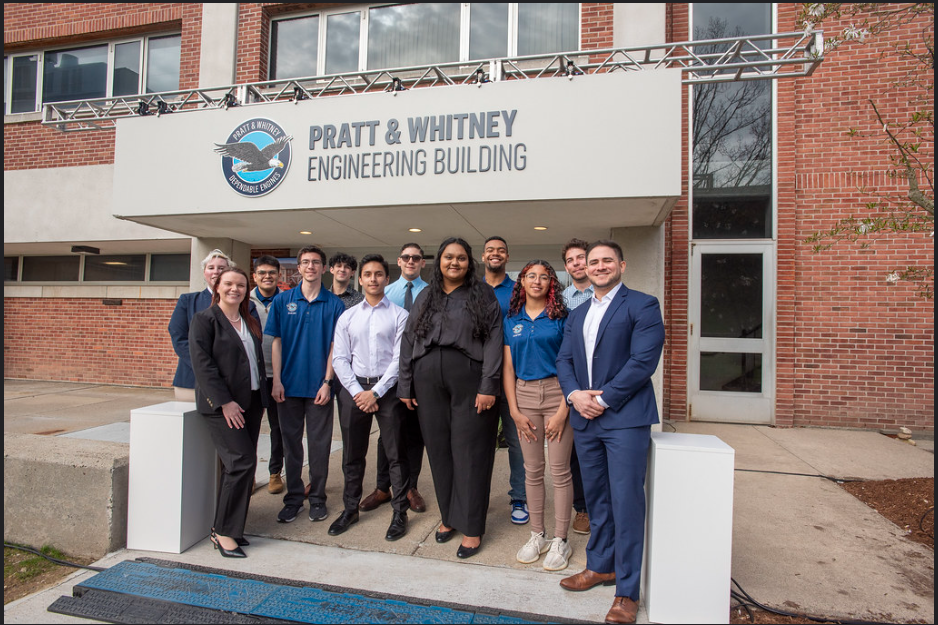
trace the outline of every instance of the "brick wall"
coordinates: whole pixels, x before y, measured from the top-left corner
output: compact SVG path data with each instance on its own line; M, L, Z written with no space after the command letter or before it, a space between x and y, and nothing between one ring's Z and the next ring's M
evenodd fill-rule
M873 37L868 44L848 44L826 54L826 61L812 77L793 84L794 106L785 108L798 133L790 168L794 172L792 188L797 211L788 239L793 242L796 295L791 297L793 332L791 424L880 428L903 426L934 429L934 302L917 297L913 286L906 284L889 285L884 279L890 271L911 265L934 266L933 239L923 235L898 234L879 237L866 249L844 242L825 252L813 253L810 244L801 242L816 231L829 229L840 218L865 215L872 194L901 194L903 186L885 175L888 162L881 129L867 100L873 98L891 122L907 119L913 110L908 99L892 87L911 67L890 49L895 44L921 46L923 24L910 24L885 36ZM784 4L779 30L794 30L797 7ZM849 20L823 24L826 33L841 32ZM867 137L850 136L849 128L855 128ZM928 148L933 165L933 145Z
M45 47L108 41L120 37L161 32L181 29L180 89L198 87L198 79L201 33L201 4L189 3L9 3L4 6L4 53L41 49ZM108 164L114 163L114 130L63 133L43 126L38 122L4 124L4 170L12 170Z
M167 328L176 300L148 299L123 299L121 306L104 305L101 299L4 298L4 376L8 378L67 381L157 387L170 387L177 363Z

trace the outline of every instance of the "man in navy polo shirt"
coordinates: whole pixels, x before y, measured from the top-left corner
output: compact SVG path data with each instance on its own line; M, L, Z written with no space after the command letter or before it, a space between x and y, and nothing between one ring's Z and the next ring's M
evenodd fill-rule
M272 396L279 404L279 414L284 447L287 492L284 498L284 507L278 515L278 522L291 523L303 508L304 488L302 477L303 432L306 427L310 484L309 497L311 521L321 521L328 517L325 489L333 427L333 407L331 385L333 374L331 355L335 324L346 308L340 299L322 287L321 281L326 261L326 254L319 247L307 246L300 250L297 257L297 266L302 278L301 285L277 295L269 310L265 333L274 337L272 348L273 381Z
M503 397L499 397L498 405L502 432L508 447L510 473L509 482L509 495L511 510L511 521L515 524L526 524L529 520L526 495L524 462L516 427L510 415L509 408ZM485 270L484 282L492 286L500 306L503 318L507 317L511 297L515 282L507 277L506 270L509 257L507 243L501 236L491 236L484 242L482 259Z

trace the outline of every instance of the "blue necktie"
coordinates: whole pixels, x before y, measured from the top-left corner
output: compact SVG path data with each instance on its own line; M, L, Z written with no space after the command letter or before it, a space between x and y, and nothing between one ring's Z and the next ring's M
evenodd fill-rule
M404 308L409 312L411 309L413 302L413 282L407 282L405 289Z

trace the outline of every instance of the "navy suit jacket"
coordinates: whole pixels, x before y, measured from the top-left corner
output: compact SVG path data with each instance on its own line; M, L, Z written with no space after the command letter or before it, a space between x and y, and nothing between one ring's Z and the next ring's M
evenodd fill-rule
M195 380L190 357L188 339L191 321L197 312L207 309L211 306L212 295L206 288L200 291L182 294L179 299L170 319L168 328L174 350L179 359L172 386L183 388L195 388Z
M618 429L644 426L658 423L659 419L651 377L657 368L662 351L665 337L664 327L658 298L622 286L605 312L600 324L593 354L592 387L589 383L583 329L585 317L591 306L590 301L572 310L565 326L564 337L556 362L559 382L565 397L575 390L602 390L601 399L610 406L595 420L603 429ZM570 412L571 425L576 431L585 429L588 421L571 405Z
M200 291L182 294L179 299L170 319L168 327L174 350L179 359L173 381L173 386L181 388L195 388L195 377L192 367L189 348L189 334L191 322L196 313L209 308L212 302L212 294L207 288ZM250 312L254 317L259 319L255 304L251 301L249 307Z

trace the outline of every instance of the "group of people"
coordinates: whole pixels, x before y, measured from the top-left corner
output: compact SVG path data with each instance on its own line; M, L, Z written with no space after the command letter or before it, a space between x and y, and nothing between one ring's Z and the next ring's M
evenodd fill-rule
M256 468L256 446L264 407L271 425L270 492L286 489L278 522L293 522L308 499L310 521L327 519L325 488L333 424L333 396L337 397L343 446L343 508L327 533L339 536L359 520L359 513L391 501L393 513L385 538L391 542L407 534L407 512L427 510L416 485L426 448L441 518L434 540L443 544L460 532L459 558L470 558L481 549L486 527L499 419L509 445L511 520L531 524L530 538L517 551L518 562L535 563L544 555L545 570L566 569L572 552L566 536L575 510L574 530L589 534L586 570L560 581L565 590L582 591L598 585L616 585L616 598L606 622L635 622L644 535L644 481L651 426L659 420L651 381L665 341L658 299L627 288L621 280L626 264L616 242L571 240L562 250L564 267L574 282L564 291L553 268L546 260L529 261L514 282L507 277L508 245L502 237L489 237L481 255L484 273L477 270L469 243L449 237L439 246L428 283L419 278L425 263L423 250L415 243L404 244L397 261L402 277L391 285L389 265L381 255L369 254L358 261L342 253L328 260L334 283L331 292L321 285L327 259L321 248L304 246L296 257L302 282L293 289L277 293L278 260L264 255L254 262L256 288L248 292L248 275L217 249L202 262L208 290L181 297L169 327L180 360L173 386L195 389L196 406L209 425L223 469L211 539L224 557L245 557L244 527ZM379 425L377 488L363 499L365 463L373 417ZM547 460L554 489L554 526L549 539L545 514ZM309 486L301 480L304 426L308 448ZM349 288L357 267L360 291Z

